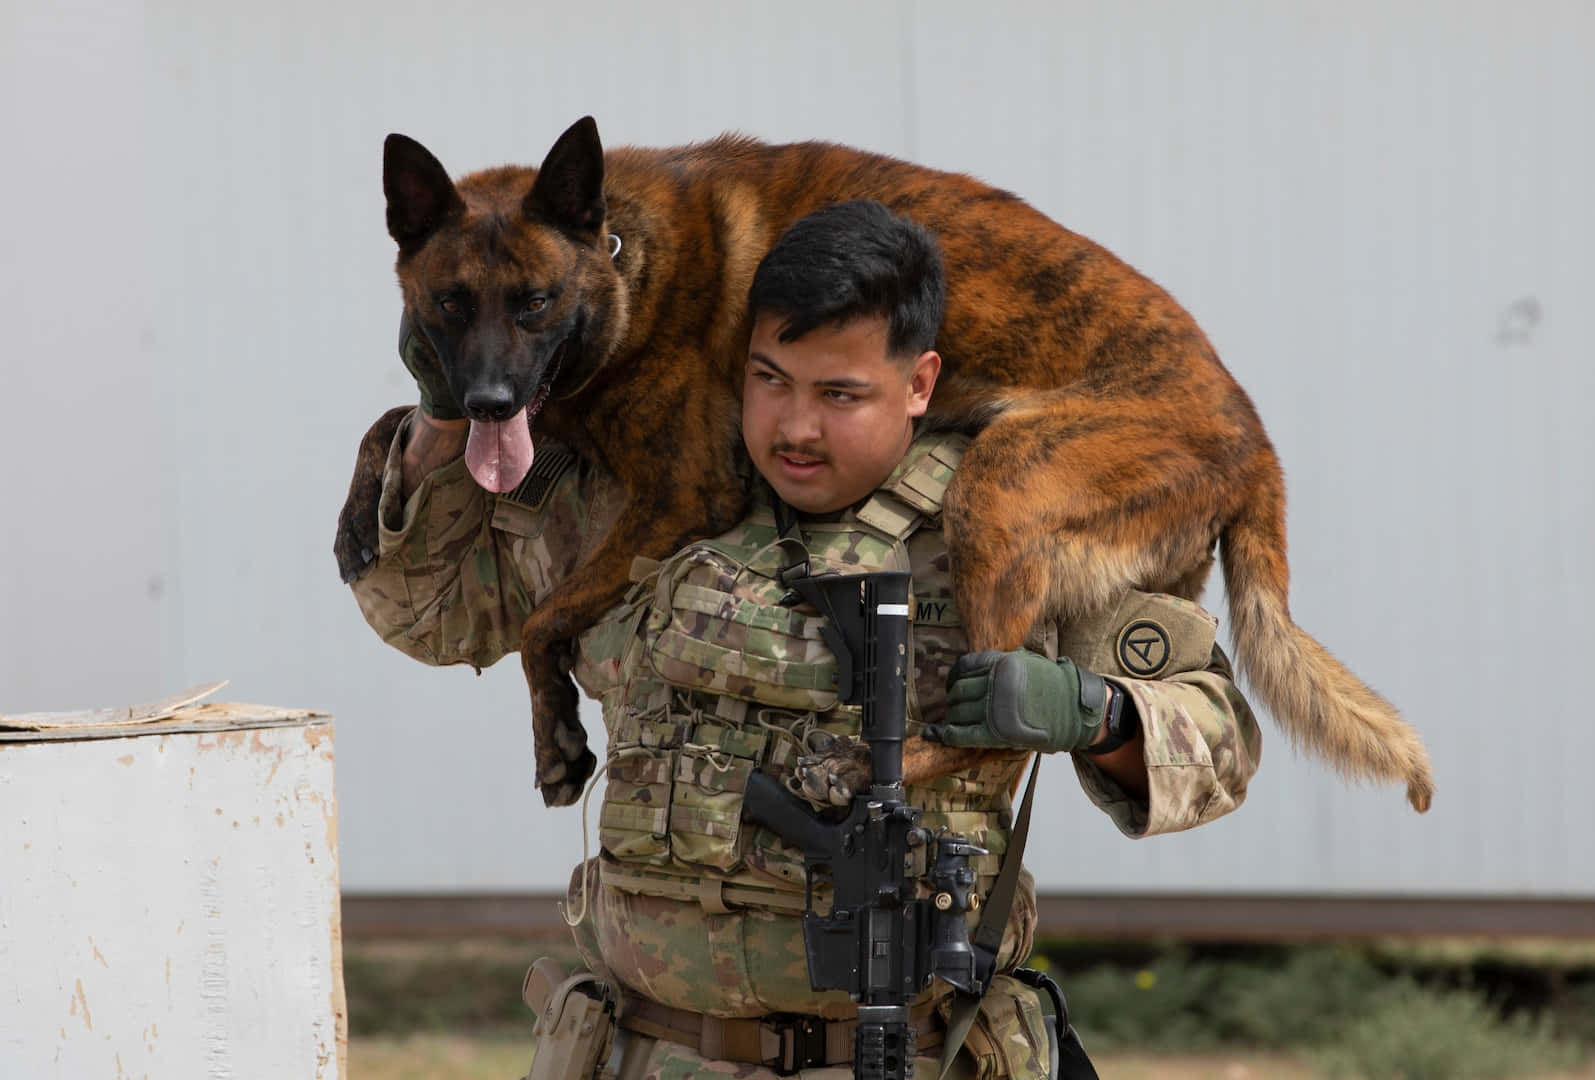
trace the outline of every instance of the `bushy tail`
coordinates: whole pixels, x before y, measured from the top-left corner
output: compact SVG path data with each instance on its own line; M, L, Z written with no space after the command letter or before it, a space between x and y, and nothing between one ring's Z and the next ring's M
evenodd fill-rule
M1328 761L1344 775L1355 778L1405 781L1410 804L1421 813L1429 808L1434 791L1429 757L1417 732L1401 719L1399 712L1294 623L1289 614L1282 475L1274 465L1256 497L1222 534L1221 551L1237 665L1255 692L1286 732L1299 744Z

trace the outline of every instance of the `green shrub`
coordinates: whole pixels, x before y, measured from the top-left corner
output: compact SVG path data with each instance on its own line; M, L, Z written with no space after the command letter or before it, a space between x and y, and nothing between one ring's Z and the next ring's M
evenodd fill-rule
M1560 994L1553 1002L1550 1011L1560 1033L1595 1047L1595 973L1567 984Z
M1075 955L1051 966L1069 999L1073 1018L1091 1048L1185 1052L1223 1045L1293 1052L1312 1051L1326 1075L1386 1080L1470 1080L1474 1078L1538 1076L1576 1063L1595 1043L1595 981L1578 972L1565 980L1527 979L1492 984L1489 991L1467 989L1474 973L1465 963L1423 971L1420 977L1380 969L1372 952L1363 946L1210 949L1168 948L1135 954ZM1501 1002L1507 1000L1520 1012L1503 1019Z
M1174 950L1140 968L1102 966L1060 979L1070 1007L1071 1017L1088 1046L1195 1050L1216 1044L1217 1035L1207 1018L1203 1003L1212 997L1219 975L1216 965L1192 963L1184 950Z
M1428 991L1408 979L1399 979L1378 996L1371 1009L1314 1058L1326 1077L1366 1080L1481 1080L1535 1076L1574 1066L1583 1055L1579 1047L1556 1036L1547 1018L1534 1019L1524 1015L1503 1019L1483 994L1472 990Z
M1318 947L1289 952L1278 965L1229 965L1219 983L1218 993L1208 1007L1220 1038L1227 1043L1271 1049L1289 1049L1327 1044L1368 1012L1371 1000L1384 991L1391 978L1374 967L1363 950L1347 947Z

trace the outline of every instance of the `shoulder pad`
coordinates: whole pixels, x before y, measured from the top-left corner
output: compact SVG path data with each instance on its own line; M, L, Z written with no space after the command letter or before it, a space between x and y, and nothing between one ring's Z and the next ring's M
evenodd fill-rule
M1129 591L1117 606L1097 616L1082 618L1059 627L1059 654L1071 658L1076 664L1103 675L1136 679L1156 679L1179 673L1201 670L1209 664L1216 638L1217 619L1195 603L1169 595Z
M947 432L917 438L877 492L856 514L858 520L897 539L904 539L918 528L925 519L939 516L945 493L970 439L962 434Z
M943 433L916 440L883 487L920 512L928 514L939 513L946 490L970 440L967 436L955 433Z

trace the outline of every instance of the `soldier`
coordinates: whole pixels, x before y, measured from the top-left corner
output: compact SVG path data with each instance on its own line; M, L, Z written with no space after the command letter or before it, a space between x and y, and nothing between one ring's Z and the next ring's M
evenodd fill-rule
M656 564L638 560L629 597L579 638L572 675L602 707L608 740L598 832L601 852L573 874L570 904L584 961L622 996L620 1039L569 1060L600 1058L620 1078L703 1076L841 1078L850 1075L852 1004L845 994L810 989L801 930L802 857L767 830L742 823L741 792L753 768L788 778L818 805L845 805L860 778L835 768L834 739L858 733L857 709L838 705L816 614L784 604L780 572L794 556L774 514L778 499L798 513L800 542L814 571L911 570L914 604L908 734L931 733L948 746L994 748L940 752L941 768L909 789L929 828L948 826L991 852L974 860L982 892L992 885L1008 843L1012 793L1027 751L1069 751L1083 789L1127 836L1147 836L1201 825L1239 806L1259 757L1259 730L1215 641L1216 620L1186 600L1137 593L1095 618L1037 626L1023 651L969 655L954 603L939 506L968 438L955 432L917 431L941 366L933 341L942 316L943 278L934 239L876 203L845 203L800 220L776 244L754 275L742 428L752 465L753 510L738 527ZM516 649L524 616L577 564L619 509L613 478L545 441L524 484L498 497L474 484L462 460L466 431L429 347L419 334L404 337L400 351L422 389L422 406L402 426L390 449L379 503L380 551L354 590L368 622L389 642L424 663L488 665ZM1047 1030L1030 987L1000 974L988 991L956 1065L969 1077L1048 1076ZM1025 873L999 949L998 971L1010 971L1028 955L1035 926L1033 884ZM934 1076L948 988L932 987L914 1007L923 1076Z

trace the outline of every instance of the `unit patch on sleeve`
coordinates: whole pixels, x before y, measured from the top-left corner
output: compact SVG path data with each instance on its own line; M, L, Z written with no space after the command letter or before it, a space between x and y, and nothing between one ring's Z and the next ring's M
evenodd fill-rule
M1162 673L1168 665L1172 652L1169 634L1159 623L1149 619L1140 619L1127 624L1119 635L1117 646L1118 659L1122 667L1133 676L1141 678L1152 678Z

